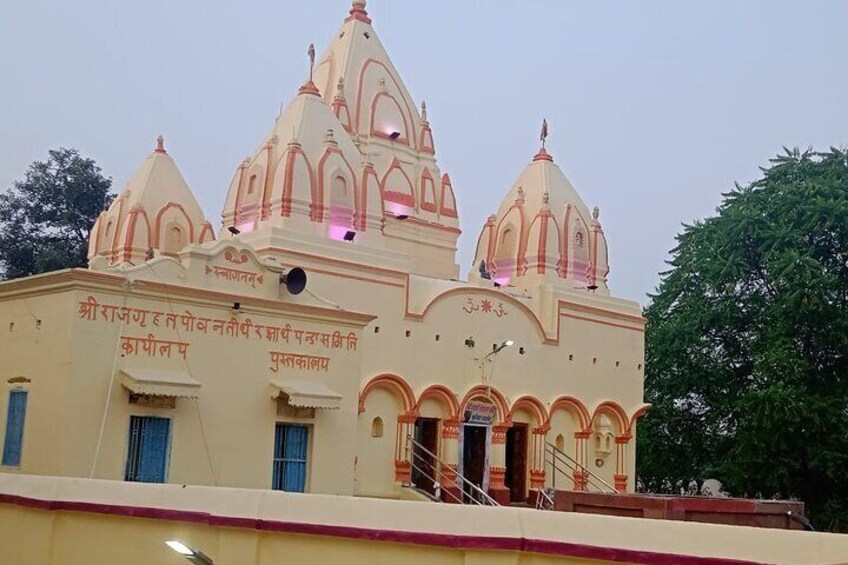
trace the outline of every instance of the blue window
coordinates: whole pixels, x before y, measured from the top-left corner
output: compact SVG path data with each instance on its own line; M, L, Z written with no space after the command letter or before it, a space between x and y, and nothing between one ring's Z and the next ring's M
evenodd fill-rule
M2 459L2 465L9 466L20 466L22 449L22 444L27 402L27 392L22 390L14 390L10 392L6 424L5 438Z
M308 427L302 425L278 424L276 425L274 451L272 487L275 490L281 490L291 492L305 492L307 465Z
M170 430L170 418L131 416L130 421L128 444L128 453L125 474L125 481L157 483L164 483L166 476Z

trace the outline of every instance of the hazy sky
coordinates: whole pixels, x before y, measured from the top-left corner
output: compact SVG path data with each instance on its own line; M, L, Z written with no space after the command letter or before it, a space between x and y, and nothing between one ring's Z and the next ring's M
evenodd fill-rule
M783 145L823 148L848 144L848 1L795 2L772 0L579 2L575 1L371 0L367 5L377 31L416 102L426 98L440 166L452 175L463 229L458 260L465 277L480 228L537 149L540 121L545 116L551 126L548 148L590 207L598 205L610 246L612 292L643 303L656 284L681 223L709 215L735 181L747 184ZM262 141L282 103L292 97L307 73L306 47L313 41L320 55L350 8L348 0L240 0L145 0L141 2L29 0L4 3L0 10L0 187L5 189L50 148L72 146L98 161L120 191L161 134L212 223L218 225L225 192L238 163Z

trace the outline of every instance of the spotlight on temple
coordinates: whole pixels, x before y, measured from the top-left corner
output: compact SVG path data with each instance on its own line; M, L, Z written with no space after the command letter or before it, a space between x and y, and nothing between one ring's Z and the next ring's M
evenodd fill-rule
M394 131L390 133L389 137L390 139L395 140L400 137L400 132L398 131Z
M349 230L344 234L343 239L346 241L351 241L355 240L356 232Z
M241 303L239 302L234 302L232 308L233 311L236 312L236 313L240 311L241 307Z
M588 285L586 288L591 291L593 292L597 290L598 289L598 285L593 283L593 284Z
M404 220L408 219L409 216L406 214L399 214L394 217L399 220Z
M237 235L241 233L239 229L234 226L228 226L227 230L233 235Z
M173 550L183 556L190 561L198 565L214 565L213 560L198 550L194 550L178 540L169 540L164 543Z

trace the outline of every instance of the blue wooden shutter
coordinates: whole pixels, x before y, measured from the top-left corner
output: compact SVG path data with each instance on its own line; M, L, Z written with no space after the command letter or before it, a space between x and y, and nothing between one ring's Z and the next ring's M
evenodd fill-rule
M22 443L26 411L27 399L27 391L15 390L10 392L7 416L6 429L2 461L2 465L13 466L19 466L21 461Z
M283 484L282 480L283 474L283 453L285 426L281 424L277 424L275 431L274 448L272 476L272 489L277 490L283 490Z
M161 483L165 481L166 466L167 462L170 420L166 418L145 417L141 435L141 454L138 475L138 480L142 482Z
M140 460L141 438L141 432L144 418L137 416L131 416L128 437L128 448L125 475L125 481L138 481L138 471Z
M285 490L291 492L304 492L306 479L306 463L308 436L308 429L304 426L293 426L286 426L285 434L284 475Z
M293 492L304 492L306 483L308 440L308 427L300 425L277 424L275 432L273 465L272 472L272 489Z

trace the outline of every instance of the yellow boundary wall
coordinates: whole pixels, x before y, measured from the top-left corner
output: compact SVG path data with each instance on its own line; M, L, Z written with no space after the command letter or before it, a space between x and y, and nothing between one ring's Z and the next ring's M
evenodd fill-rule
M163 544L166 539L178 539L212 557L217 565L267 565L279 563L412 564L587 564L609 563L709 565L739 565L756 563L832 565L848 561L848 536L829 534L551 512L516 508L487 508L321 495L307 495L244 489L143 484L112 481L0 474L0 561L5 565L115 565L181 564L186 562Z

